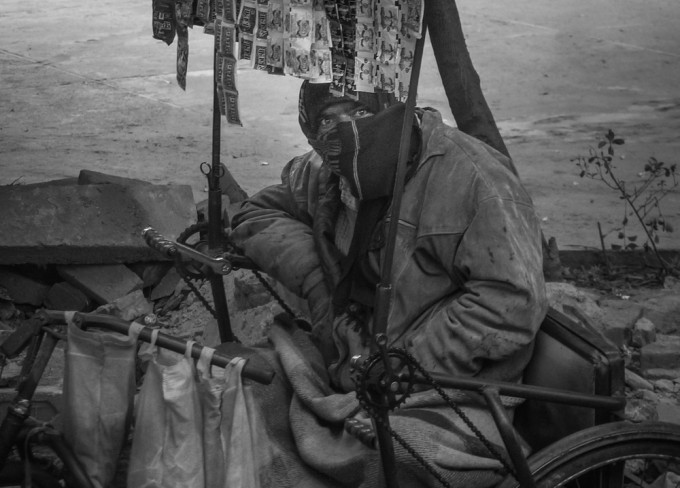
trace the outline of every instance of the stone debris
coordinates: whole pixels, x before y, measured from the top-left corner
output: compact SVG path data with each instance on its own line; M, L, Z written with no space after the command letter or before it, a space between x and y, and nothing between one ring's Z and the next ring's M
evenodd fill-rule
M0 206L3 210L3 231L0 235L0 264L10 265L31 264L83 264L128 263L160 260L158 253L148 247L141 237L141 230L150 225L167 238L174 239L187 227L196 222L196 211L191 186L185 185L121 184L118 178L115 183L81 184L71 182L67 184L12 185L0 187Z
M141 236L141 228L152 223L168 239L174 239L189 226L206 218L207 202L198 205L178 187L153 185L146 182L83 170L78 179L68 179L20 188L0 187L0 205L13 206L5 230L0 237L0 336L11 330L38 307L107 313L155 327L179 338L195 340L208 346L220 343L217 321L210 310L213 306L212 291L209 281L193 281L190 287L172 264L146 245ZM551 306L573 319L595 330L618 347L625 361L626 394L629 401L623 416L632 419L659 419L680 422L680 284L669 279L665 289L627 290L625 295L617 296L563 282L549 282L547 289ZM243 345L256 345L264 341L275 316L284 310L254 274L246 270L235 270L223 278L233 332ZM308 318L305 304L274 281L265 277L299 318ZM60 386L63 355L55 354L45 383ZM223 201L228 216L234 207L226 197ZM5 372L18 372L17 363L7 365Z
M568 283L548 283L548 294L551 305L577 321L586 322L619 347L625 360L625 372L626 392L629 401L624 416L632 420L657 419L680 422L680 289L675 281L667 279L667 288L632 290L624 296L611 296L595 290L585 290Z
M92 309L92 301L87 295L77 288L69 283L65 282L58 282L51 287L43 303L46 309L83 312Z
M105 264L101 265L79 265L57 266L57 271L63 279L89 296L98 304L105 304L110 303L134 291L142 288L143 282L138 275L122 264Z

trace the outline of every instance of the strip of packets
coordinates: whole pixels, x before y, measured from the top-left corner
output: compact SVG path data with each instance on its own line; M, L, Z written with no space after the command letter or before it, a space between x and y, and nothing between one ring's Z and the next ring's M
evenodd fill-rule
M252 68L278 74L282 73L317 82L330 82L332 93L353 96L357 91L372 92L377 89L391 93L402 101L407 95L416 42L422 31L423 0L196 0L194 22L205 27L206 32L215 34L217 88L220 110L230 124L240 124L236 78L236 60L249 60ZM185 3L192 4L192 0L175 0L178 40L182 40L181 19L186 25ZM181 63L185 71L188 47L183 51L178 42L178 81L181 85L186 73L180 75ZM158 38L156 4L171 0L154 0L154 37Z

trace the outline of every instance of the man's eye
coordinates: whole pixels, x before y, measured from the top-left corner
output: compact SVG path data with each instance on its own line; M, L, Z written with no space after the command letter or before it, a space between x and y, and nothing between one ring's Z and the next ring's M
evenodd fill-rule
M322 128L323 127L330 125L333 121L333 119L328 117L325 117L321 119L319 124Z
M359 108L361 109L357 109L354 113L354 116L359 117L363 117L371 114L372 113L368 110L364 108Z

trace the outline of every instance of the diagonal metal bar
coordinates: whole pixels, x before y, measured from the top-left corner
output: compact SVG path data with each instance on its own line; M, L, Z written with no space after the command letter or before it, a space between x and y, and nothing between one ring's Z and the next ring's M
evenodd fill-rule
M412 130L415 109L417 90L427 29L426 23L423 22L422 33L416 44L404 119L402 127L398 161L390 212L385 251L381 267L381 279L376 291L375 304L374 325L372 347L374 351L378 348L378 337L385 337L390 306L392 285L391 278L400 207L403 194L408 159L410 154ZM375 419L375 425L385 481L388 488L398 488L399 484L396 474L396 466L394 448L391 441L388 411L380 412L380 419ZM386 362L385 366L387 372L390 365Z
M384 255L381 264L381 278L377 288L374 311L374 328L373 333L374 337L386 332L392 287L391 278L398 225L399 214L403 193L408 159L410 154L412 129L416 102L417 88L419 79L425 40L427 32L427 24L423 20L422 35L416 44L404 119L402 128L397 169L395 177L393 195L390 210ZM373 351L378 350L374 340Z

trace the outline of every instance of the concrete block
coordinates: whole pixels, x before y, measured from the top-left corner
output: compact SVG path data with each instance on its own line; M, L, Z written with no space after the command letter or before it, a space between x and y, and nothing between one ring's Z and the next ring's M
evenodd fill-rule
M661 399L659 403L656 407L658 414L658 420L680 424L680 406L675 402L669 399Z
M21 186L32 188L33 187L59 186L67 186L74 185L78 183L78 178L74 177L70 177L68 178L64 178L42 182L27 184Z
M52 310L76 311L81 312L90 310L92 306L92 300L84 293L69 283L65 282L60 282L53 285L50 289L44 302L45 307Z
M579 289L570 283L560 282L548 282L546 285L546 292L549 304L554 308L570 316L576 320L581 320L581 317L575 317L569 312L570 308L577 309L588 317L588 319L595 323L600 323L603 313L597 303L598 295Z
M174 265L172 262L146 262L142 263L132 263L127 266L143 280L143 288L153 287L159 284L163 278Z
M672 379L660 379L652 381L655 387L655 390L664 393L668 394L673 393L676 389L676 385Z
M647 299L642 306L642 316L648 319L655 324L658 332L665 334L671 334L680 332L680 293L672 289L667 292Z
M120 264L112 264L108 265L63 265L56 268L62 278L83 292L99 304L110 303L136 290L140 290L143 284L141 279L133 272L125 266Z
M2 266L0 269L0 286L4 287L9 295L15 303L28 304L35 306L41 306L50 288L49 284L31 276L19 272L9 267Z
M153 306L144 296L142 290L136 290L109 303L97 308L97 312L106 313L122 318L123 320L132 321L145 315L149 315L153 313Z
M626 368L625 371L625 381L626 385L635 390L649 390L653 391L654 387L652 383L634 372Z
M635 323L632 330L631 345L635 347L641 347L645 345L656 341L656 328L653 322L644 317L640 317Z
M149 185L152 183L142 180L124 177L88 170L81 170L78 177L77 182L79 185L100 184L116 184L124 186L137 185Z
M668 380L672 381L680 378L680 369L649 368L644 373L646 378L651 381L660 380Z
M0 264L83 264L116 263L163 260L160 254L148 247L141 236L142 229L150 225L167 238L174 239L187 227L196 222L196 211L191 187L187 185L136 185L101 184L95 185L54 186L29 188L18 185L0 187L0 206L3 210L3 231L0 235Z
M640 365L643 376L645 376L648 370L657 368L662 369L680 369L680 337L669 335L658 334L656 342L643 346L640 350Z
M152 290L149 296L149 300L157 300L172 295L175 291L177 285L182 279L176 268L172 267L165 274L157 285Z
M633 422L637 422L653 420L658 420L658 413L655 405L645 400L636 398L632 398L627 401L624 412L624 418Z

